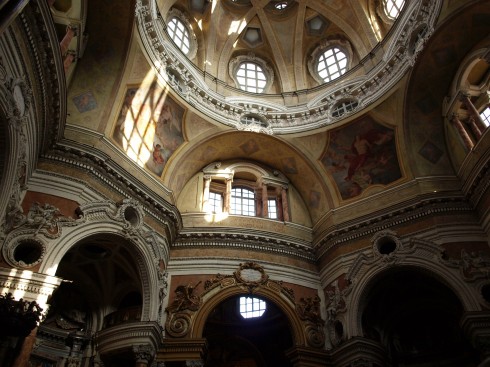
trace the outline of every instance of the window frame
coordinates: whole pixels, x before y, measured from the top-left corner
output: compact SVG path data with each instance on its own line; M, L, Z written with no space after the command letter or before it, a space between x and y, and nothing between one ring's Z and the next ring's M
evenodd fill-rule
M479 114L483 122L487 127L487 128L490 127L490 105L486 105Z
M239 185L232 187L230 194L230 215L237 215L253 217L257 217L256 196L254 190L248 187ZM244 214L243 205L243 201L245 198L247 202L253 202L253 214ZM241 202L241 208L240 212L236 212L236 202L234 206L234 198L239 198ZM238 196L233 195L235 190L242 190L242 195ZM243 196L243 191L250 192L252 198ZM246 213L251 213L251 211L247 209ZM248 205L246 206L249 208L252 206Z
M397 4L397 0L383 0L381 5L382 9L382 14L384 15L383 19L384 21L388 20L388 22L393 22L399 17L403 10L406 4L406 0L401 0L402 4L401 5ZM398 12L395 16L390 15L388 9L388 5L391 4L393 9L394 8L395 8L399 11Z
M267 310L267 302L260 298L243 295L238 298L238 312L243 319L257 319L264 316L264 315ZM242 310L242 306L248 308L249 304L251 306L251 310ZM258 315L252 315L255 313L261 313ZM254 305L258 307L258 309L255 309ZM250 304L246 301L251 300ZM250 314L250 316L245 316ZM263 308L260 307L263 305Z
M338 80L350 70L353 62L353 52L350 43L346 40L340 39L335 40L323 40L312 52L308 62L308 69L311 75L320 85ZM319 74L318 70L318 66L320 62L320 57L326 53L329 50L335 48L339 49L345 56L347 60L346 61L345 71L337 77L326 82L323 77Z
M218 191L212 190L210 190L209 195L208 202L208 206L211 213L216 214L220 214L223 212L223 208L224 200L223 193ZM217 206L218 202L221 205ZM218 198L219 196L219 200L215 200Z
M252 53L246 55L242 55L235 57L230 60L229 67L229 75L234 82L237 88L242 91L245 92L257 94L261 94L268 93L273 83L274 75L273 69L270 67L266 61L256 56ZM247 63L254 64L260 67L263 74L265 78L265 84L263 88L260 92L249 91L241 88L241 84L238 79L239 77L237 74L241 66Z
M184 27L187 30L189 39L189 51L186 53L181 49L173 39L170 34L169 29L167 29L167 33L169 37L169 39L175 46L184 55L189 59L194 59L197 54L198 43L197 45L197 38L188 17L182 12L176 8L172 8L167 14L166 23L166 27L169 27L170 22L174 19L177 19Z

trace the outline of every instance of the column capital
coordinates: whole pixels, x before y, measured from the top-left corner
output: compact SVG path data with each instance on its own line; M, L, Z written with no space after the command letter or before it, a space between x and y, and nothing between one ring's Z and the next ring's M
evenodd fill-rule
M484 311L480 312L466 312L461 319L461 325L464 333L471 342L474 347L480 351L482 358L482 360L490 357L490 311Z
M137 363L141 363L148 364L153 358L155 354L155 351L153 347L149 344L142 344L138 345L134 345L133 348L133 352L135 356L135 359Z

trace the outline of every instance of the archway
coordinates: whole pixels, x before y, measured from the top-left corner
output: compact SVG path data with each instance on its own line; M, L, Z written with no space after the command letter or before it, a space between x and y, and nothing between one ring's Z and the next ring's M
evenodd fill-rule
M293 340L288 319L278 306L268 299L249 295L236 295L226 299L216 306L208 316L204 328L203 335L208 341L208 351L204 366L209 367L221 367L236 366L245 367L292 366L284 352L293 346ZM256 311L250 314L245 314L246 310L251 310L260 304L260 312Z
M93 357L97 353L92 338L95 333L109 328L140 321L142 312L142 283L139 266L127 241L118 236L105 234L87 237L71 248L62 258L55 274L65 280L54 293L49 301L50 308L45 320L40 326L38 332L38 345L31 356L31 362L51 363L44 360L45 350L53 347L52 338L57 339L56 354L62 359L79 361ZM114 364L111 356L102 356L106 366L125 366L118 361ZM134 365L134 359L129 359L128 366Z
M460 326L460 322L464 311L463 306L457 296L446 286L434 278L413 268L403 267L383 272L373 279L365 291L364 304L361 308L363 335L380 342L386 349L393 367L402 366L436 365L445 366L473 366L478 364L478 356L464 336Z

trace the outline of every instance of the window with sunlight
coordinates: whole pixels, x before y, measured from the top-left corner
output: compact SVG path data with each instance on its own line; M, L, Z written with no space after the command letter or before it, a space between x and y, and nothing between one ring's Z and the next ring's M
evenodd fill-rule
M388 17L392 19L396 19L400 13L404 5L405 1L406 0L384 0L384 9L385 13Z
M190 50L190 39L189 32L184 23L177 18L178 17L174 17L169 20L168 26L168 32L171 38L178 48L180 48L184 54L188 54Z
M262 300L257 298L245 297L240 297L239 307L239 311L243 318L247 318L245 319L260 317L262 316L266 309L266 302Z
M262 93L267 83L266 76L261 66L255 63L249 62L242 62L236 72L236 78L240 89L251 92L258 93Z
M323 54L321 54L318 60L317 70L318 74L324 81L324 82L328 82L337 78L344 74L347 68L347 62L348 62L346 54L336 47L328 48Z
M256 216L255 209L255 196L253 191L245 188L233 188L231 194L231 214L250 216Z
M488 105L480 114L481 117L484 123L487 127L490 126L490 108Z
M223 198L221 194L214 192L210 192L209 195L209 207L212 213L221 213L222 211L223 200L221 199Z
M275 199L268 199L268 217L271 219L278 219L277 212L277 204Z

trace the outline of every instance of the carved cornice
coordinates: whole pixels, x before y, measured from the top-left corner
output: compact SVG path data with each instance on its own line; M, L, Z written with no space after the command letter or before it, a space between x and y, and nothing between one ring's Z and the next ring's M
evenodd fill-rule
M363 237L372 235L377 232L405 224L415 220L419 220L429 216L439 215L474 214L474 210L468 202L462 197L455 197L451 198L435 198L420 201L407 206L366 218L348 223L341 227L337 227L327 231L325 236L314 245L319 259L327 252L333 248L347 242L355 240Z
M123 349L133 350L133 346L138 345L149 345L155 350L160 346L163 340L161 327L155 322L144 322L125 323L101 330L95 336L95 340L98 352L101 354L109 353L113 351L117 351Z
M427 0L407 3L404 11L394 25L395 28L383 42L355 67L332 83L324 84L312 90L299 91L293 93L308 93L315 97L310 104L289 106L265 102L233 88L196 68L174 45L165 31L165 25L159 14L157 2L153 0L137 0L136 17L140 37L152 63L165 81L169 80L166 68L178 71L185 88L175 88L176 92L190 104L203 113L225 125L236 127L240 126L240 116L247 113L252 109L268 121L271 133L276 134L294 133L322 127L335 123L348 115L336 117L332 115L332 108L339 101L354 98L358 104L349 114L355 113L371 105L396 84L415 63L417 57L433 31L443 0ZM206 77L236 95L231 97L214 92L206 83ZM375 66L366 71L364 65L374 61L379 60Z
M164 224L167 227L169 238L175 238L178 231L182 226L182 220L180 214L175 206L162 199L162 197L143 184L130 174L120 167L107 156L101 156L78 149L59 145L42 156L43 159L65 165L74 167L88 173L104 185L119 195L141 202L148 213L159 222Z
M57 36L48 3L44 1L29 2L19 17L27 44L31 55L30 60L35 61L33 77L37 78L35 85L40 89L36 94L36 103L40 103L41 112L36 117L36 125L40 127L39 135L43 140L45 136L49 137L43 142L45 147L51 146L61 135L66 117L66 85L64 69Z
M205 232L201 231L180 233L180 235L172 246L176 248L189 248L201 247L205 248L214 247L225 247L229 249L240 249L252 251L258 251L287 256L291 256L312 262L315 262L315 255L309 244L284 238L278 238L277 234L272 235L262 234L256 234L245 233L237 233L235 228L233 232L227 233L220 229L219 232Z

